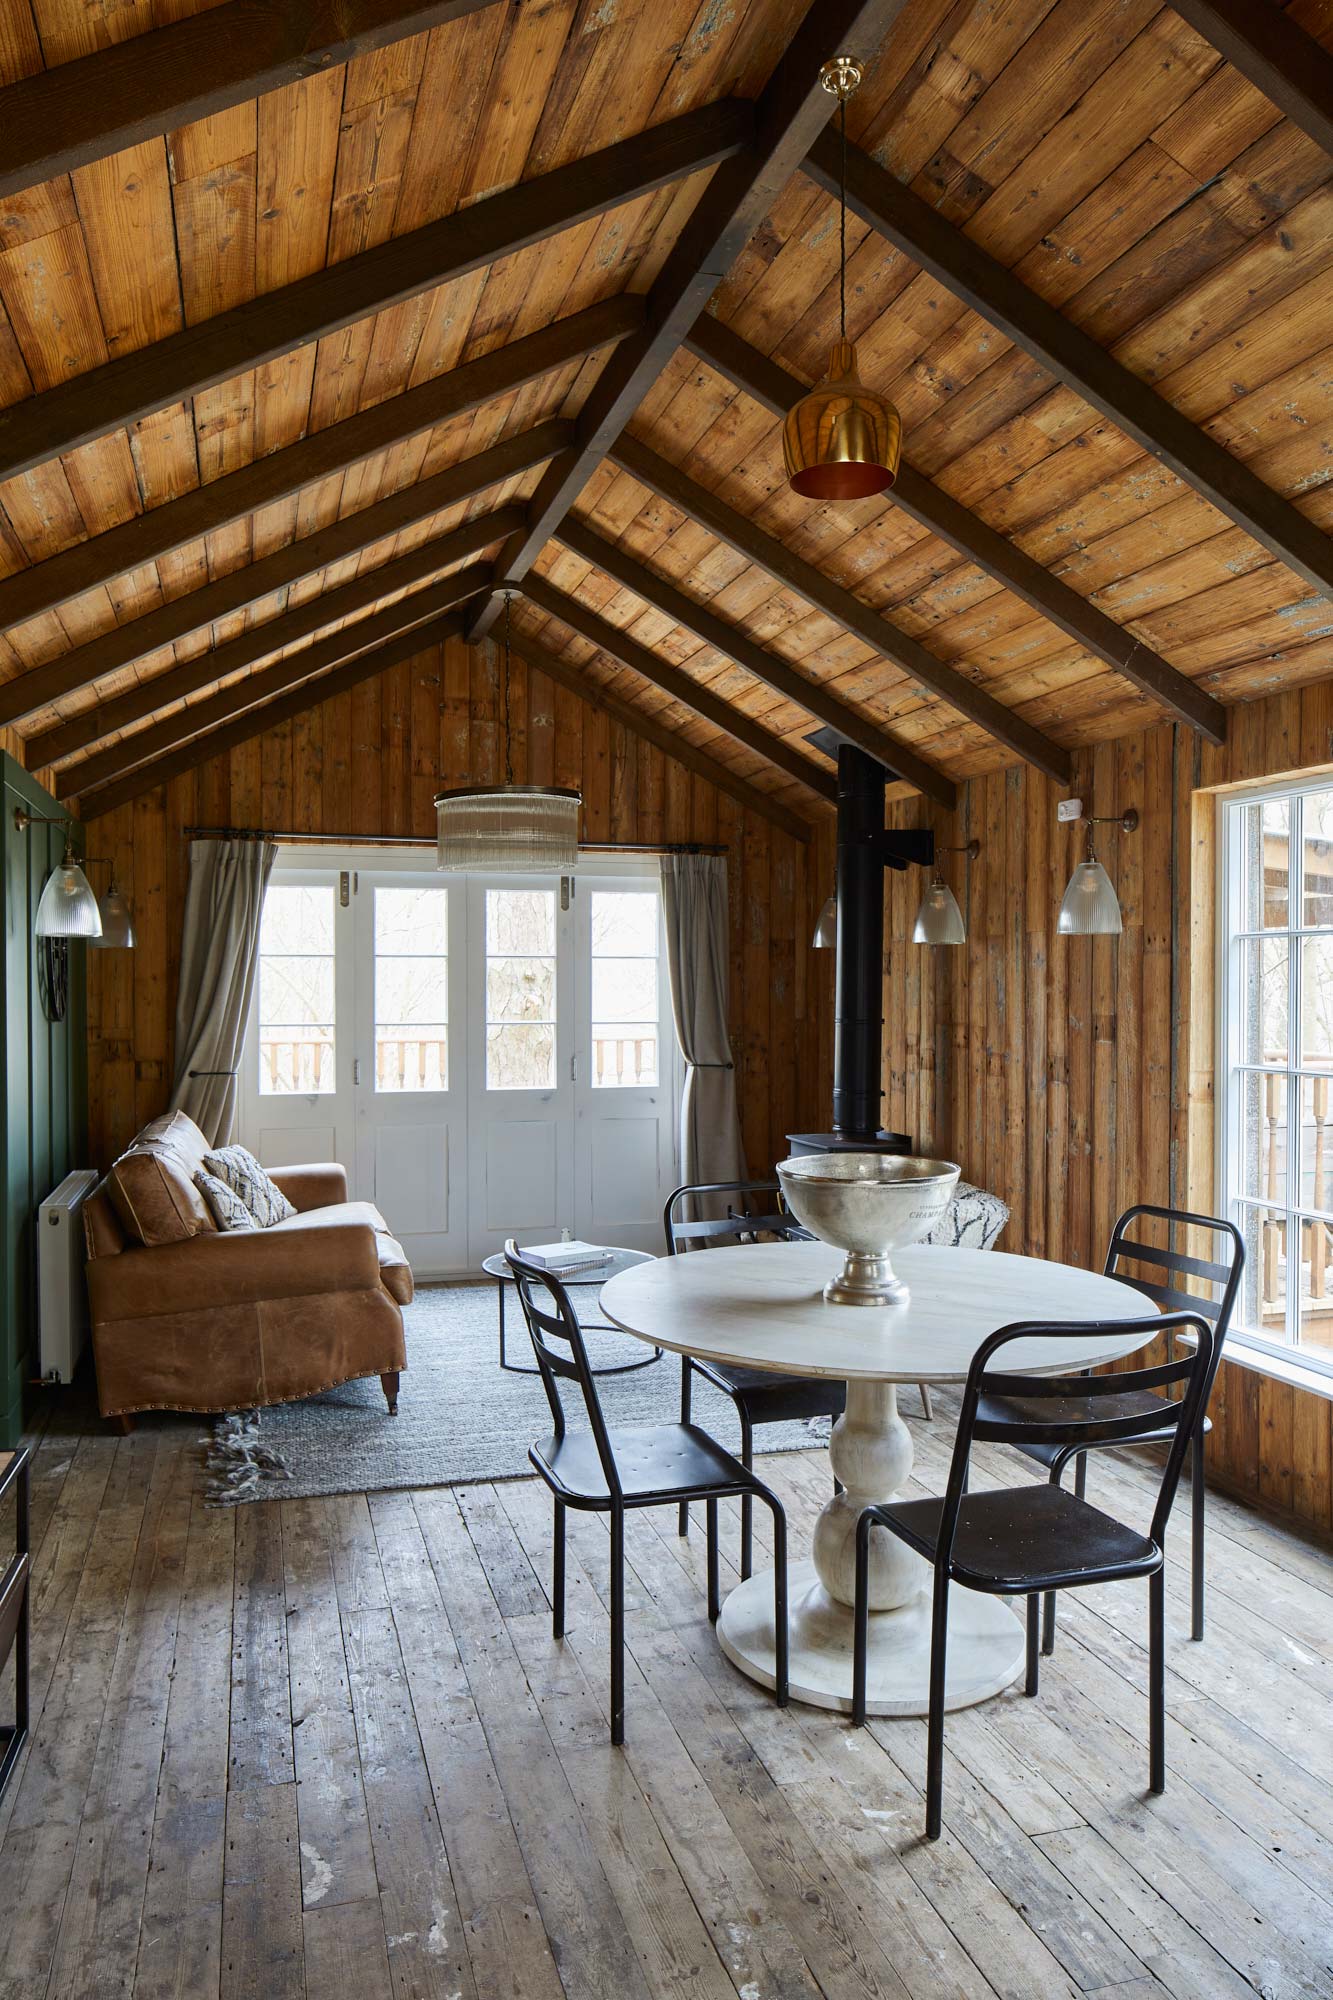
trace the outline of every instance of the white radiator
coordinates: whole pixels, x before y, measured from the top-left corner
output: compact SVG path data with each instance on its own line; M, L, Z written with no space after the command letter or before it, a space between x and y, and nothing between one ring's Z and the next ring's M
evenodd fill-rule
M38 1313L40 1374L45 1381L67 1383L71 1380L87 1339L88 1319L82 1204L99 1180L93 1170L75 1170L40 1205L38 1213Z

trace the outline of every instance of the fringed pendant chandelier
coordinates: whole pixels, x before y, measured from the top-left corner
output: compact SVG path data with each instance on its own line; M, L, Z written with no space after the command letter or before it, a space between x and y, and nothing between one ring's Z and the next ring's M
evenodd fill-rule
M573 870L577 863L581 794L578 790L521 785L514 783L510 713L511 652L510 639L510 596L507 592L501 693L505 783L499 786L461 788L436 795L437 818L437 869L452 871L499 871L515 873L558 873Z
M826 63L819 74L822 88L838 98L841 142L839 272L840 336L831 349L825 378L793 407L783 425L784 458L790 486L803 497L828 501L868 497L892 487L897 476L901 447L901 417L893 405L865 387L857 377L857 353L846 332L846 104L862 80L862 65L847 55Z

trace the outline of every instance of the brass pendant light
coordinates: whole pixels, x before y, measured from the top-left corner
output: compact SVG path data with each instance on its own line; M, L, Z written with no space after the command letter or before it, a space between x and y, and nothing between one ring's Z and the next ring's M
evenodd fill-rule
M862 67L853 57L840 56L825 64L820 73L821 87L838 98L842 161L840 180L840 337L832 347L824 379L792 408L783 426L784 457L789 484L800 496L827 501L867 497L889 489L897 477L901 448L901 417L893 405L867 388L858 380L856 348L846 337L846 103L863 79Z

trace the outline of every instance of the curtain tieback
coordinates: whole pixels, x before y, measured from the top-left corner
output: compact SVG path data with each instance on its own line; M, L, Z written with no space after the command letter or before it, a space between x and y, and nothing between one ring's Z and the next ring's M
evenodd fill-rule
M722 1070L734 1070L735 1066L733 1061L721 1062L700 1062L691 1060L687 1057L687 1063L690 1068L697 1069Z

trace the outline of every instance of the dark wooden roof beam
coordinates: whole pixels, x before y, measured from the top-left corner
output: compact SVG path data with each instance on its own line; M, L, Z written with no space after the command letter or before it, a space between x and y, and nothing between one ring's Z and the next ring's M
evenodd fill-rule
M678 668L671 665L630 636L532 571L525 580L523 594L534 604L629 669L797 781L826 802L836 802L837 788L833 770L816 764L788 742Z
M818 83L822 64L844 50L871 58L903 6L905 0L813 0L756 104L753 137L746 147L723 162L699 199L649 292L645 326L618 348L591 389L579 418L577 445L550 464L530 504L526 526L501 553L496 568L496 587L470 622L469 637L480 637L498 617L504 581L521 582L702 308L770 209L834 109L834 100Z
M952 807L956 789L945 774L819 682L808 678L789 662L763 648L742 631L699 604L581 522L572 517L561 524L557 538L579 556L727 658L889 767L895 774L938 803Z
M544 174L120 357L0 411L0 482L378 312L481 268L657 189L736 156L754 131L754 106L722 99Z
M1220 744L1226 737L1226 710L1219 701L939 487L904 461L890 497L902 510L1014 594L1176 716ZM809 388L710 314L703 314L687 336L686 347L778 416L784 415ZM613 451L613 457L633 442L626 437Z
M1333 154L1333 56L1274 0L1172 0L1173 10L1185 20L1282 113L1315 141L1326 153Z
M859 149L848 148L848 206L871 227L1019 345L1277 558L1325 594L1333 595L1333 540L1198 426L929 205ZM817 183L835 194L838 184L838 149L825 134L813 146L804 168Z

